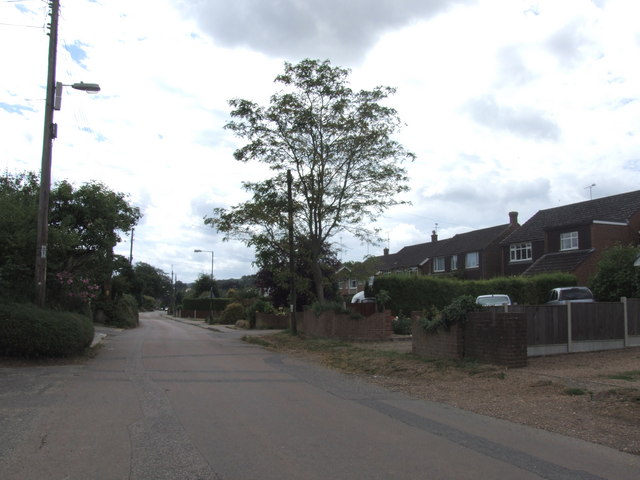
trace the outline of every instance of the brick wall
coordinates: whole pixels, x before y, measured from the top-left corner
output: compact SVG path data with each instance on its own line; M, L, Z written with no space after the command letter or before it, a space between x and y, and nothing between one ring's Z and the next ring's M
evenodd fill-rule
M290 314L285 315L281 315L269 314L260 312L256 312L256 329L286 329L290 327Z
M313 311L306 311L298 316L298 321L302 322L302 330L304 334L313 337L336 338L357 341L380 341L389 340L393 334L390 312L376 313L370 316L356 319L344 314L337 314L331 311L323 312L318 318Z
M481 362L507 366L512 368L526 366L527 362L527 330L526 315L515 313L504 313L492 311L471 313L463 330L456 324L448 331L441 330L435 333L426 333L422 327L418 313L412 314L412 349L415 354L428 358L441 358L456 359L465 358L477 360Z
M456 324L448 331L441 330L436 333L428 333L424 331L420 319L420 315L414 313L412 316L412 352L417 355L428 358L462 359L464 352L464 339L462 330Z
M527 365L527 326L526 315L515 313L504 313L492 311L470 313L464 331L464 357L472 358L484 363L489 363L511 367L522 367Z

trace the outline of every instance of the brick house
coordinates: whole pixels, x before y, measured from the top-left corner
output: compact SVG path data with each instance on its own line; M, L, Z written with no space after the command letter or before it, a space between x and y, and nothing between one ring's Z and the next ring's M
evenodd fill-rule
M518 229L514 231L501 242L504 275L534 275L542 273L562 272L575 274L580 285L586 285L594 273L598 262L606 249L618 244L627 245L637 245L639 240L640 220L640 191L626 193L539 211Z
M435 275L454 274L463 278L472 279L485 279L494 277L502 274L502 251L501 242L510 234L519 228L517 212L509 212L509 223L456 235L449 239L439 240L436 233L432 233L431 242L404 247L396 253L391 255L386 248L384 255L376 258L379 266L378 274L399 273L410 273L424 275Z

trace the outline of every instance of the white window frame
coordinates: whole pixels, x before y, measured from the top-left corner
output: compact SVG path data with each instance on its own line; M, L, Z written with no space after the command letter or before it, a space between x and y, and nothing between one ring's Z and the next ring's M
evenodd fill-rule
M356 279L353 279L349 280L349 288L350 290L357 289L358 285L358 280Z
M579 248L579 236L577 230L572 232L566 232L560 234L560 251L575 250Z
M465 268L468 269L479 268L479 252L477 251L473 251L475 252L470 252L466 253L465 260ZM470 259L475 258L475 262L472 263Z
M451 258L451 270L454 271L458 269L458 255L452 255Z
M532 242L524 242L522 243L515 243L510 245L510 261L512 262L527 261L532 260Z
M433 263L433 271L436 272L444 272L445 270L445 259L444 255L439 257L435 257Z

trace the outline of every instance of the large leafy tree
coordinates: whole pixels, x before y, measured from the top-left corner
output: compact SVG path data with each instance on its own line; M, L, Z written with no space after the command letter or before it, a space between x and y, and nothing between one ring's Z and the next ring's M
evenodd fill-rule
M310 271L318 301L324 300L321 259L323 251L330 247L332 237L344 230L369 241L377 236L377 231L371 227L376 218L389 207L403 202L396 196L408 189L406 172L401 163L414 159L393 137L401 125L396 110L384 104L395 89L380 86L370 90L353 91L348 85L349 70L332 66L330 62L306 59L296 65L285 63L284 72L274 80L283 88L273 95L268 106L262 106L245 99L230 100L232 120L225 126L247 142L233 154L241 162L258 161L268 165L274 172L274 176L259 182L244 182L244 189L252 193L252 199L227 209L219 208L205 221L229 238L238 238L260 250L282 248L286 243L288 222L287 213L287 172L291 171L295 238L308 240Z
M130 204L126 194L113 191L99 182L89 182L77 188L63 180L53 188L51 194L52 203L50 213L50 247L49 264L52 271L64 271L83 274L104 287L105 293L109 293L111 280L115 265L114 247L121 241L121 235L125 232L129 232L137 223L141 217L140 209Z
M256 285L269 294L275 306L285 306L291 303L289 297L291 283L288 253L284 253L284 249L266 249L257 251L255 264L259 269L256 275ZM296 243L297 256L295 277L297 296L296 301L298 310L306 305L310 305L317 299L313 284L307 273L311 270L310 258L308 250L309 243L300 238ZM334 276L339 267L339 263L334 251L323 249L319 263L322 270L322 287L325 298L335 298L337 294Z
M6 173L0 176L0 296L22 297L26 298L31 290L35 265L37 198L39 187L38 178L34 173L27 172L16 174Z

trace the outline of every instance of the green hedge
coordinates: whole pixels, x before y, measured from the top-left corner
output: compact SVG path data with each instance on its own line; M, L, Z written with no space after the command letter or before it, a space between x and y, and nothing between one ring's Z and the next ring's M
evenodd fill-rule
M184 298L182 304L182 308L186 310L209 310L210 308L215 312L220 312L224 311L227 305L231 303L231 299L227 298L215 298L211 299L207 298Z
M116 299L106 298L101 298L93 302L94 317L97 323L103 323L106 325L122 328L133 328L137 327L139 323L138 304L135 298L129 294L119 295Z
M376 277L373 287L374 295L383 290L388 291L390 298L387 306L395 316L401 313L408 315L411 311L425 310L434 307L441 310L456 298L465 295L470 295L475 297L479 295L497 293L509 295L513 301L519 304L540 304L545 302L549 290L556 287L577 285L575 275L557 273L526 277L497 277L492 279L471 281L439 276L393 275Z
M83 353L90 346L94 336L94 327L90 318L79 314L42 309L32 304L1 304L0 309L0 355L18 357L62 357L75 355Z

